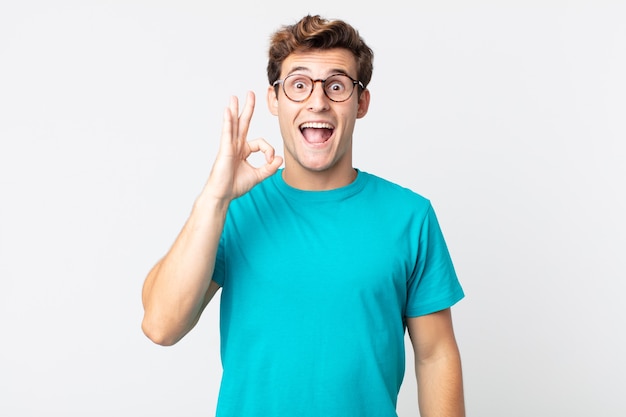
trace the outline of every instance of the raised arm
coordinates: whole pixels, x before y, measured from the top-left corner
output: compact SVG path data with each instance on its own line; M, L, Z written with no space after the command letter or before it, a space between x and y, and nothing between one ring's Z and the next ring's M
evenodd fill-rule
M156 344L171 345L177 342L195 326L203 310L220 287L211 279L215 263L215 259L228 208L231 201L247 192L257 184L276 172L282 163L282 158L274 155L274 149L263 139L248 141L246 139L255 104L255 95L250 91L240 116L238 98L232 97L225 111L219 150L207 181L195 202L189 217L167 254L154 266L145 279L142 294L144 313L141 330ZM254 152L264 152L266 164L260 167L254 167L247 162L247 158Z
M453 329L450 308L432 314L407 319L407 325L415 355L415 369L417 378L420 415L424 417L464 417L465 413L462 374L460 356Z

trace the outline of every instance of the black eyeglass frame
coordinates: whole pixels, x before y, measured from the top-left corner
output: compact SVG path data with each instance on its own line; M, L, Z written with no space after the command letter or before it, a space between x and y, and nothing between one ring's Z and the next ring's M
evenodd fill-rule
M282 85L285 96L290 100L294 102L303 102L307 100L312 94L317 83L317 82L321 82L323 91L325 96L330 100L334 102L344 102L350 99L354 93L355 86L358 85L361 89L365 90L365 87L361 81L354 79L348 75L344 73L337 73L329 75L326 79L313 79L307 75L301 74L291 74L281 80L281 79L274 81L271 86L276 87L280 84ZM339 75L344 76L350 79L352 83L353 87L348 97L342 100L336 100L330 97L327 92L325 88L325 84L327 80L333 77ZM285 89L284 83L288 78L293 76L297 76L309 78L312 82L312 86L310 91L308 95L304 98L300 100L295 100L290 97L287 93Z

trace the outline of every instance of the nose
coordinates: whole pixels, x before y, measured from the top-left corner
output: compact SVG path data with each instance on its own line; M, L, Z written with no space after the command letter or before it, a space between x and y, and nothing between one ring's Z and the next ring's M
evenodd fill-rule
M313 80L313 90L307 101L307 108L312 111L323 111L328 109L330 100L326 95L324 91L324 84L323 80Z

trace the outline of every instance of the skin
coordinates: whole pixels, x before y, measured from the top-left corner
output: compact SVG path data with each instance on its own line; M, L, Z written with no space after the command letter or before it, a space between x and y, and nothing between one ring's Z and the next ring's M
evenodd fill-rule
M418 317L407 319L407 328L414 352L415 371L417 379L419 407L421 417L465 417L465 412L461 360L452 325L451 309L447 309L438 312Z
M296 188L307 190L322 190L342 187L353 181L356 174L352 164L352 155L353 133L356 120L366 115L370 100L369 90L364 90L359 98L356 89L349 100L340 103L334 102L325 96L321 83L316 83L311 96L305 102L294 102L288 99L280 87L277 95L274 87L268 88L267 99L270 112L278 118L285 151L285 167L283 178L290 185ZM313 79L324 79L334 73L343 73L357 79L357 68L355 59L348 50L340 49L321 51L313 51L290 55L282 64L281 80L293 73L308 75ZM334 127L332 136L322 145L308 143L300 131L300 126L306 122L317 122L328 123Z
M190 215L169 251L150 271L145 280L142 293L144 312L142 330L154 342L161 345L174 345L195 326L203 310L220 287L211 279L220 238L229 204L232 200L246 193L255 185L275 173L283 162L282 157L274 156L274 150L264 139L246 140L255 102L254 94L250 92L243 110L240 116L238 98L232 97L225 111L219 149L208 179L194 204ZM247 158L254 152L264 152L266 164L255 168L247 162Z
M219 285L211 280L215 259L229 204L234 199L248 192L252 187L275 173L284 162L283 179L293 187L305 190L329 190L347 185L355 179L356 173L352 164L353 133L356 120L366 115L370 101L370 92L364 89L359 97L356 90L349 100L339 103L333 102L324 95L320 83L316 83L312 95L305 101L297 103L286 98L282 89L268 88L266 99L270 112L278 118L284 145L285 158L275 155L274 149L262 138L247 141L247 135L255 105L255 95L250 91L240 114L238 98L232 97L225 111L219 149L209 176L191 211L190 215L169 251L159 260L146 277L142 293L144 312L142 327L145 334L158 345L174 345L194 327L206 306L219 289ZM464 408L460 357L453 330L450 309L407 320L407 327L414 349L420 413L423 417L461 417L465 415ZM331 74L342 72L357 79L356 61L349 51L341 49L314 51L290 55L283 63L281 78L295 72L308 75L314 79L324 79ZM332 135L323 144L312 144L307 141L300 128L304 122L327 123L333 127ZM258 168L247 163L249 155L259 152L264 154L266 163Z

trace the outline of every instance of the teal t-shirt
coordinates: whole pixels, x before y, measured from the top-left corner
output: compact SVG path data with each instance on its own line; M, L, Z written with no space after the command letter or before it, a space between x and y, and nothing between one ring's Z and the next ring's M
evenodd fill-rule
M405 318L429 314L449 307L464 297L434 212L428 200L407 189L362 171L351 185L330 191L304 191L295 189L283 182L281 170L230 204L212 279L222 286L220 327L223 373L217 409L218 417L396 417L397 396L405 373Z

